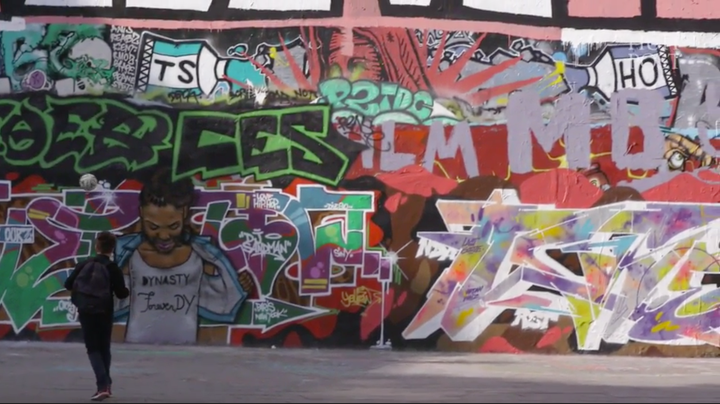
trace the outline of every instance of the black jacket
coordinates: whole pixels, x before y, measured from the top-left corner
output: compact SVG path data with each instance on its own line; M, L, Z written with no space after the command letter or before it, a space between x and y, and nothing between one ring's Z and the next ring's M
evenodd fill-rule
M119 299L126 299L129 295L129 291L126 286L124 277L119 267L108 257L104 255L97 255L94 258L80 262L77 264L72 272L65 282L65 287L68 291L72 291L73 285L82 268L91 260L96 261L104 265L108 268L110 279L111 292Z

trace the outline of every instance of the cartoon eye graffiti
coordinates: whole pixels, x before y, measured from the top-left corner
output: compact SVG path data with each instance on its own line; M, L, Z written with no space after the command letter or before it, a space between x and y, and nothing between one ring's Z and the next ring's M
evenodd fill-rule
M592 185L602 189L606 189L611 186L608 178L606 174L602 171L598 163L594 163L588 168L580 171L588 180Z
M696 141L685 136L675 133L671 133L666 136L665 143L665 151L664 156L671 171L685 171L688 169L692 170L695 168L708 167L712 167L717 164L716 159L704 151L701 145ZM687 167L689 163L692 167Z
M667 158L668 168L669 166L670 170L676 171L680 170L681 171L685 169L685 165L688 158L685 154L677 150L673 150Z

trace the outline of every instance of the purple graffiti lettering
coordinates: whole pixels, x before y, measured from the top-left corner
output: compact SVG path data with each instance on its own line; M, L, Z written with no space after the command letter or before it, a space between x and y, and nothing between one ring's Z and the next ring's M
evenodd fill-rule
M28 215L30 223L35 226L36 230L44 236L56 244L43 252L50 263L56 263L64 259L70 258L76 255L79 248L82 235L82 231L78 229L79 221L78 214L64 205L59 200L48 198L40 198L32 201L27 208L29 213Z
M137 220L137 209L138 205L136 192L115 192L112 201L117 207L109 213L96 214L78 212L63 204L60 200L52 198L40 198L32 200L27 208L29 222L44 236L56 244L47 249L43 252L49 262L55 263L76 256L80 246L83 232L87 231L81 227L81 218L98 223L102 223L107 230L118 230L128 226ZM89 206L94 202L102 199L98 211L103 213L105 205L109 203L106 198L91 194L87 202Z
M329 292L330 286L332 251L335 246L325 245L318 248L313 256L308 260L302 263L302 266L299 272L300 276L300 292L304 294L321 294Z
M643 304L635 310L632 317L636 322L628 333L629 337L637 341L658 342L677 339L683 337L702 340L710 338L714 341L719 341L718 336L715 331L720 325L720 313L717 309L716 303L720 298L720 289L709 290L692 289L679 296L672 298L660 306L649 310L647 304ZM697 301L692 311L693 315L679 316L678 312L684 304L692 304L691 300ZM707 308L701 313L699 309L702 305Z

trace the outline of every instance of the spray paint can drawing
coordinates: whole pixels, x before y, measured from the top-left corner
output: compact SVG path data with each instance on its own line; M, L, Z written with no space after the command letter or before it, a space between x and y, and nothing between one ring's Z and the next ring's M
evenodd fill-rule
M147 32L142 35L140 47L138 51L138 66L136 80L136 89L141 92L150 92L156 89L163 89L169 92L175 91L190 94L209 96L221 82L228 83L233 91L238 91L248 83L260 86L265 85L265 77L250 61L234 58L222 58L205 40L174 40Z
M591 65L578 65L568 64L565 68L565 79L569 86L576 92L589 87L595 89L604 99L609 100L613 94L625 89L640 89L659 92L665 99L675 98L678 94L678 88L675 82L668 48L664 46L644 45L639 47L631 45L616 45L607 47Z

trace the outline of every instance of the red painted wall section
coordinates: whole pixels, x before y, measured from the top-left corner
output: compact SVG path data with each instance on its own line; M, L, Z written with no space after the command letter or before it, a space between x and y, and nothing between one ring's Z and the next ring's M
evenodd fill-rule
M715 19L720 18L720 2L716 0L657 0L657 11L658 17L663 18L701 19Z
M611 18L634 17L640 15L640 0L569 0L568 5L568 12L570 16L579 17L606 17Z

